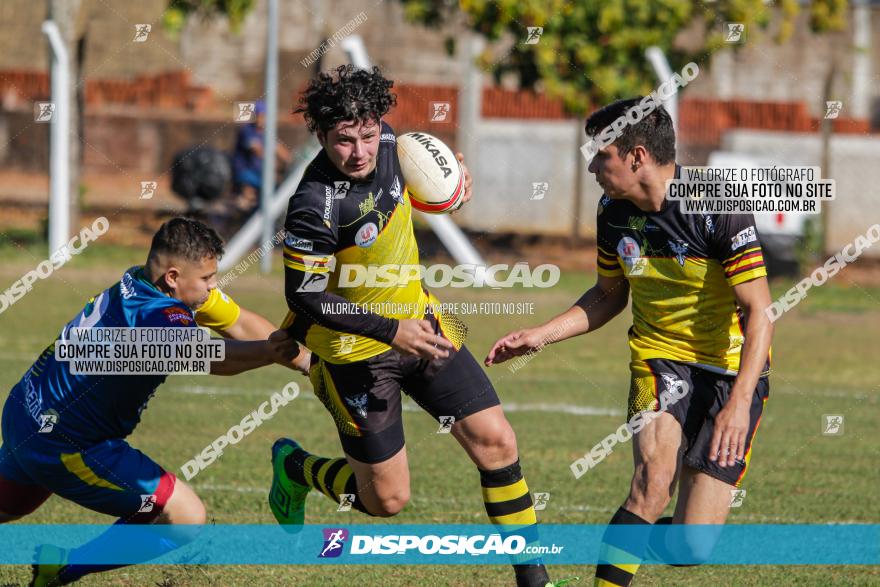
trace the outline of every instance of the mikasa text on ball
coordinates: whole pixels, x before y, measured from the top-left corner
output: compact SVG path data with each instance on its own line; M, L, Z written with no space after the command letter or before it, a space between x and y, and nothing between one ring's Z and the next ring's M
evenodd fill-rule
M397 137L397 150L402 171L413 207L426 213L441 214L455 210L461 205L465 190L463 169L450 148L437 138L429 134L420 132L410 132Z

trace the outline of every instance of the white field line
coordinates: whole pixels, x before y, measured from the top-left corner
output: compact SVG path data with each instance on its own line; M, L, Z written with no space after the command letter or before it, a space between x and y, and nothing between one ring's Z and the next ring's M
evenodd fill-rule
M803 524L846 525L871 523L864 520L826 520L818 522L811 520L806 520L781 516L773 516L743 513L732 510L728 521L736 520L766 523ZM268 494L268 487L257 487L209 484L196 484L194 490L209 491ZM571 512L597 512L611 515L616 512L618 508L601 507L585 505L573 505L561 509L557 508L553 510L560 513ZM414 496L411 501L428 501L432 503L453 504L461 504L461 500L450 498L420 497ZM310 492L309 498L322 500L327 498L316 492ZM553 508L549 504L547 508Z
M593 406L586 406L563 403L533 403L503 402L502 406L505 412L541 412L558 413L579 416L623 416L623 411L618 409ZM270 391L256 390L248 390L241 388L231 388L196 385L194 386L185 386L172 389L176 392L200 395L236 395L257 396L268 395ZM403 411L412 412L419 412L424 411L416 403L406 398L402 405ZM309 393L300 394L301 398L313 400L317 399L313 394Z
M541 411L563 413L569 413L575 415L602 415L615 416L622 415L624 411L607 408L594 408L590 406L580 406L568 404L549 404L545 403L527 404L518 404L514 402L506 402L502 404L506 411L522 411L531 412ZM815 397L841 398L859 401L875 402L880 400L880 395L836 390L826 390L814 391L806 394L794 389L781 389L777 388L771 390L771 398L775 395L787 395ZM237 395L256 396L269 395L272 391L253 390L205 385L189 385L175 388L171 391L182 393L212 395ZM0 360L32 362L36 359L36 353L0 351ZM553 406L563 406L562 410Z
M505 411L545 412L568 413L574 415L585 415L616 416L623 415L623 411L619 409L590 406L580 406L573 404L555 404L540 402L534 403L502 402ZM211 395L233 395L256 396L270 395L271 391L267 390L201 385L189 385L172 388L172 391L180 393ZM874 401L880 400L880 395L836 390L823 390L805 394L797 390L777 389L771 389L771 400L774 395L785 395L817 397L842 398L861 401L865 400ZM417 411L421 410L412 401L412 410ZM405 401L404 409L411 412ZM0 360L4 359L4 353L0 352ZM311 394L303 396L315 399Z

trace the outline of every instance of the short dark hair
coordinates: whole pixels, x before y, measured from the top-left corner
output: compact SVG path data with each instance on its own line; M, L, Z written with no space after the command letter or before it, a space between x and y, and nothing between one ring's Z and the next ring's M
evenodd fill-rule
M671 117L661 104L657 104L655 108L634 125L628 122L614 143L621 157L626 156L636 145L642 145L658 165L664 165L675 161L675 133ZM619 100L599 109L588 117L585 127L586 134L593 138L620 117L625 115L630 108L637 107L644 97L640 96L634 98Z
M153 236L148 261L155 258L159 254L169 254L197 263L206 258L219 258L224 254L223 241L214 230L201 222L190 218L177 217L165 222Z
M303 114L310 132L317 130L325 133L334 128L337 123L344 121L359 121L363 123L382 118L396 103L396 95L389 92L394 82L384 77L378 67L374 67L369 71L355 68L352 64L340 66L331 72L318 74L310 83L299 99L299 105L293 112Z

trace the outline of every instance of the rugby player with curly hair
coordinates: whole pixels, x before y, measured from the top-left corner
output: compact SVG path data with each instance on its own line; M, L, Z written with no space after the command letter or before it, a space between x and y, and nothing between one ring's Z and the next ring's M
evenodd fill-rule
M503 412L493 385L463 343L465 328L454 316L436 312L437 301L417 278L391 287L347 286L340 278L340 268L355 266L417 266L420 260L412 223L412 208L396 151L395 132L382 118L395 103L391 82L376 68L366 72L347 65L317 76L301 96L299 108L323 148L308 167L288 206L284 253L286 299L290 312L283 327L313 352L310 376L316 393L334 419L345 456L332 459L311 454L293 440L280 438L272 448L273 482L269 498L270 507L281 525L302 525L307 494L314 489L337 503L344 494L355 509L372 516L395 516L410 499L409 467L401 415L401 391L407 394L438 421L451 423L451 432L477 468L486 510L493 524L512 526L532 544L537 542L536 513L520 465L515 435ZM529 554L513 562L518 586L553 586L540 559ZM471 178L465 167L465 203L471 196Z

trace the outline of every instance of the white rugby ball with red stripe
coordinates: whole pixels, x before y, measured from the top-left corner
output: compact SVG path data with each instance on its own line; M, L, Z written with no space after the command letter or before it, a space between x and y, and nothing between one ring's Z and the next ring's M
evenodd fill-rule
M397 151L402 171L410 198L413 207L424 212L435 214L447 213L457 209L461 205L464 194L464 173L452 150L440 140L430 134L419 132L410 132L397 137Z

